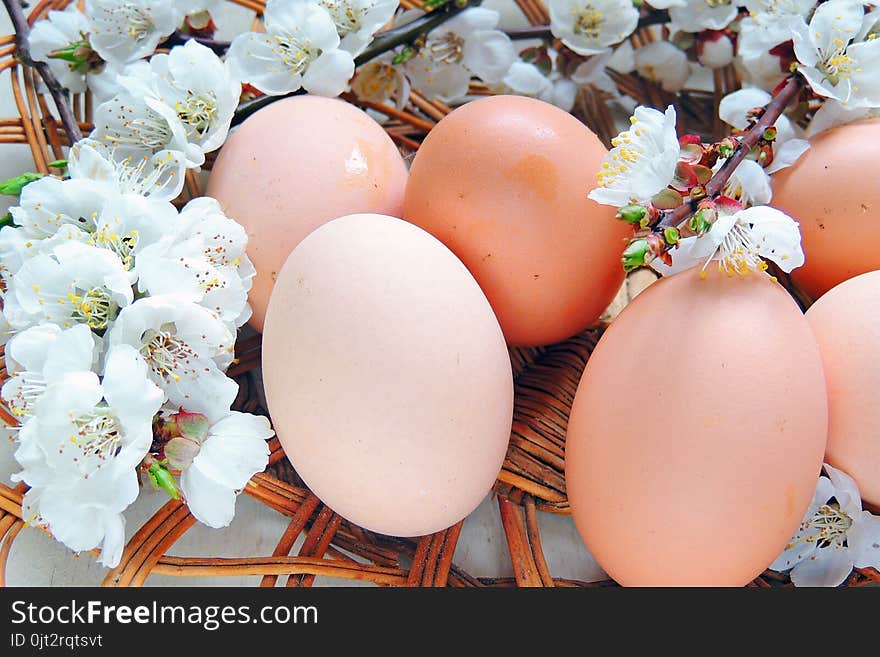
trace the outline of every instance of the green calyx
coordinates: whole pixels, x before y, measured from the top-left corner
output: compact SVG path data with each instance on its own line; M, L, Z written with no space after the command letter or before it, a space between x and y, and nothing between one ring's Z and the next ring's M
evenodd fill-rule
M632 241L623 252L622 257L622 264L624 271L628 273L638 268L647 264L651 258L651 253L649 244L646 239L638 239Z
M154 461L149 467L147 471L151 482L154 488L165 490L171 498L176 500L180 498L180 492L176 482L173 476L167 468L167 460L162 461Z
M670 246L674 246L678 244L680 240L680 233L678 229L674 227L669 227L664 229L663 234L665 242Z
M633 225L640 225L642 221L647 215L647 208L639 205L630 205L619 208L616 214L616 218Z
M61 60L69 63L71 70L81 73L87 73L95 60L95 53L87 40L84 39L68 45L52 52L48 53L48 58Z
M690 219L688 223L689 228L698 235L703 235L711 228L713 211L705 208L697 211Z

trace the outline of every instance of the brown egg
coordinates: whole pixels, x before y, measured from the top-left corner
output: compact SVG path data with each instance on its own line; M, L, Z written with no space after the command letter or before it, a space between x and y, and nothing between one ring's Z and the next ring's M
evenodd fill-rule
M833 288L810 307L806 316L817 338L822 355L829 399L829 435L826 456L827 463L844 471L856 480L864 500L880 507L880 405L876 400L880 388L880 270L852 278Z
M574 117L548 103L520 96L494 96L468 103L445 117L428 135L411 166L403 217L435 235L465 263L489 298L510 345L543 345L569 337L596 321L624 281L620 258L629 228L614 219L614 210L588 199L606 150L597 137Z
M407 174L405 165L397 148L379 124L359 109L343 101L315 96L295 96L272 104L251 116L232 134L222 149L209 178L206 194L218 199L225 212L244 226L248 235L248 254L257 271L248 299L254 311L250 324L261 332L266 308L275 279L289 253L307 235L320 225L339 216L359 212L400 216Z
M574 521L591 554L613 579L624 585L744 585L760 573L780 554L797 529L812 498L820 469L827 435L827 406L820 354L808 322L786 291L763 275L730 278L711 266L704 281L697 267L657 282L635 298L604 334L590 358L578 388L570 418L565 453L566 484Z
M811 139L811 146L794 165L775 174L772 179L773 195L772 204L800 222L806 263L792 273L793 280L815 299L843 281L865 272L880 269L880 179L877 172L877 145L880 141L880 121L868 120L834 128Z

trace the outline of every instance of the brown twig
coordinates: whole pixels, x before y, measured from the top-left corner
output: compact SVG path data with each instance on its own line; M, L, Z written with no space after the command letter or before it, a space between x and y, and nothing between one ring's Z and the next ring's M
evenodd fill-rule
M31 57L29 49L29 37L30 29L20 4L17 0L3 0L6 9L14 28L17 48L17 57L23 63L36 69L46 85L55 103L63 127L71 145L82 138L82 134L72 112L67 94L65 90L45 62L34 61Z
M758 120L742 135L738 139L739 144L735 151L722 165L705 186L706 198L712 199L721 194L725 185L733 173L760 140L766 129L774 125L777 120L802 88L803 78L797 75L792 75L783 84L777 93L768 104ZM662 212L652 227L658 231L671 227L681 227L696 209L697 199L688 199L680 206L672 210Z

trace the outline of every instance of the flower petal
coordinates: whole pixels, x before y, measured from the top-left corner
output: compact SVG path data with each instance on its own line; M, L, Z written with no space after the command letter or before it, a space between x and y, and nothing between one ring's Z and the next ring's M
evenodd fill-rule
M205 474L194 464L181 474L180 485L190 511L197 520L212 528L220 528L228 526L234 517L236 493L233 489L215 481Z
M867 511L863 511L854 518L854 523L847 533L847 539L848 545L853 552L854 566L860 568L874 568L880 570L880 517L874 515Z
M853 565L852 553L845 548L826 547L818 549L811 557L806 558L791 571L790 577L795 586L804 587L835 587L840 585L852 571Z

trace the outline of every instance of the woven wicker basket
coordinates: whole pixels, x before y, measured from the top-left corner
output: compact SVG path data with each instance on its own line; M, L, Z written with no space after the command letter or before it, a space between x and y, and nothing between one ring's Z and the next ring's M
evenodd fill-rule
M509 449L494 489L515 577L497 580L465 572L452 561L463 523L421 539L392 538L369 532L342 519L309 491L290 466L276 438L271 441L270 467L266 473L256 475L243 492L290 520L271 555L245 555L238 558L188 558L170 556L175 544L196 522L182 502L169 500L130 539L119 565L104 578L105 586L140 586L152 574L192 577L262 575L261 586L274 586L282 576L287 586L311 586L317 577L363 580L382 586L547 586L614 585L609 581L589 584L553 577L542 550L537 513L569 514L563 467L565 427L576 388L587 360L605 325L654 277L644 272L629 278L598 326L564 342L546 347L511 350L515 384L514 420ZM16 61L14 36L0 37L0 73L9 68L12 94L20 116L0 120L0 144L28 144L37 172L51 173L48 164L65 156L67 137L51 111L52 100L38 92L34 71ZM674 104L691 132L718 138L722 130L716 111L719 98L740 86L733 66L714 72L714 91L686 90L673 95L634 74L611 73L620 91L655 108ZM405 155L411 155L432 126L451 110L442 103L430 100L413 90L406 112L345 97L351 102L387 115L386 130ZM266 415L259 392L260 336L238 339L236 359L229 372L241 386L234 408ZM11 488L0 483L0 586L12 544L23 525L21 507L24 485ZM608 144L618 130L602 92L580 92L573 112ZM84 134L91 130L92 102L88 92L72 97L73 110ZM546 25L550 20L542 0L515 0L532 25ZM31 24L51 10L64 8L71 0L40 0L28 15ZM198 175L189 171L181 202L203 193ZM635 49L657 38L657 31L644 27L630 38ZM754 586L784 585L788 579L770 571L753 581ZM876 571L855 572L846 584L859 585L879 580ZM266 3L255 0L233 0L235 4L255 12L255 25ZM0 406L0 418L12 425L16 419ZM296 555L290 552L302 533L306 535ZM405 8L419 7L420 0L402 0ZM0 350L0 384L7 377ZM473 94L489 94L485 88L473 87ZM213 535L218 544L224 540L223 530Z

